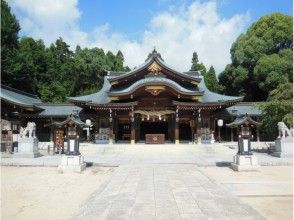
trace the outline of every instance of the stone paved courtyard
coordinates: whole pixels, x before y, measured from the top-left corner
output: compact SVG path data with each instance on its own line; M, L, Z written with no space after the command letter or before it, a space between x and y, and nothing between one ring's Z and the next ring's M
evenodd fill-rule
M227 183L225 178L221 183L202 170L206 167L217 167L228 166L237 150L228 147L224 144L206 145L191 145L187 144L175 145L146 145L142 144L134 145L115 144L111 145L102 145L82 144L81 151L87 162L95 166L117 167L113 175L92 194L75 214L74 219L99 219L103 220L134 219L142 220L163 219L169 220L180 219L264 219L261 215L250 206L241 201L237 196L250 195L256 196L260 193L264 196L292 196L292 182L279 182L268 180L264 182L264 175L258 181L254 182L259 175L255 173L253 178L235 180ZM48 155L43 151L44 156L35 159L13 158L8 156L1 160L2 165L29 166L58 166L60 159L60 155ZM278 158L262 153L254 153L258 158L260 164L266 166L293 165L292 158ZM229 169L225 167L219 171ZM236 173L237 178L242 176Z
M205 145L184 144L176 145L172 144L158 145L154 145L136 144L134 145L126 144L100 145L83 143L80 148L81 153L84 155L86 162L96 164L96 165L115 166L131 164L194 164L200 166L222 166L229 165L237 151L237 143L233 144L229 142L230 146L236 147L232 149L228 147L226 143L222 144L217 143ZM40 151L44 156L36 158L13 158L10 156L5 155L1 159L1 165L30 166L58 166L60 162L60 155L48 155L46 150ZM258 158L259 164L263 166L280 165L293 165L293 158L282 158L274 157L265 153L255 153L256 157Z
M91 197L82 208L79 215L73 219L136 219L140 220L145 219L164 219L168 220L179 219L263 219L257 212L247 205L243 203L236 197L226 191L219 185L205 175L194 165L178 165L172 164L166 165L161 164L151 165L121 165L109 182Z

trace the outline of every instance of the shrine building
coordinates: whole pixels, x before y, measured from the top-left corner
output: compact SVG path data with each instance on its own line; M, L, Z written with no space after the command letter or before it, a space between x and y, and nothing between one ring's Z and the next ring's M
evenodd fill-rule
M177 144L182 141L199 143L211 135L212 132L216 131L216 116L221 110L237 104L242 101L243 97L226 96L209 91L205 85L203 77L197 71L179 72L166 64L160 54L155 49L148 56L144 64L128 72L115 72L109 71L104 78L104 83L102 89L96 93L88 95L68 98L69 102L83 109L84 118L88 118L95 122L96 136L95 138L96 142L102 141L107 138L110 143L124 141L130 141L130 143L144 142L147 143L163 143L168 142Z
M238 137L236 129L224 126L237 118L246 114L258 121L262 113L251 103L241 102L243 98L223 95L209 91L205 84L203 76L198 71L178 72L168 65L157 51L153 50L148 56L144 64L128 72L116 72L108 71L104 79L104 83L100 91L89 95L74 97L68 97L68 103L55 104L51 103L44 103L36 96L1 84L1 144L10 145L17 142L17 135L21 126L25 126L27 122L34 121L37 126L37 137L42 142L64 140L64 131L60 128L52 128L44 125L64 120L74 111L78 112L82 121L91 124L89 130L82 132L81 139L97 143L132 143L212 143L218 137L225 141L236 141ZM259 141L259 131L253 129L254 139ZM218 119L224 120L223 127L218 127Z

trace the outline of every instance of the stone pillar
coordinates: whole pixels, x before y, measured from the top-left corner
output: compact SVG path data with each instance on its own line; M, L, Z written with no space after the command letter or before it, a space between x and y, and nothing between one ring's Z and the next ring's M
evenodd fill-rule
M257 138L257 142L260 142L260 138L259 127L256 127Z

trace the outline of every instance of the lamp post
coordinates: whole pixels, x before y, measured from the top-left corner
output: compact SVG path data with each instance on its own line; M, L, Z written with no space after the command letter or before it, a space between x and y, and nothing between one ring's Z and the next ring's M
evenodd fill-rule
M218 134L217 141L220 142L221 142L220 129L223 125L223 120L222 119L218 119L217 123L218 127Z

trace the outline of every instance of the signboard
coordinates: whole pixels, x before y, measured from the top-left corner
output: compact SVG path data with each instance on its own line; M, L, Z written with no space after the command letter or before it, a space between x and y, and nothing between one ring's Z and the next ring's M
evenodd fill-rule
M74 138L73 140L72 138L69 142L70 147L69 145L70 149L70 152L74 152L75 142Z
M248 140L249 139L243 139L243 148L244 152L248 152L249 147L248 144L249 146Z

